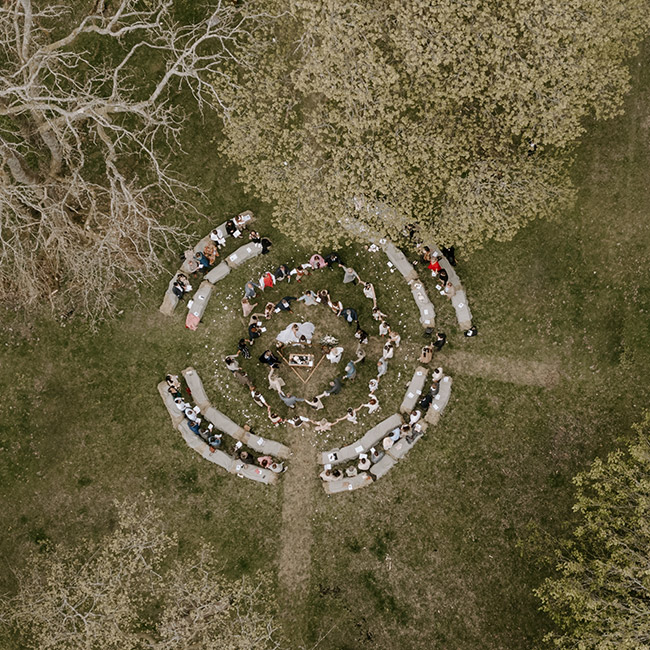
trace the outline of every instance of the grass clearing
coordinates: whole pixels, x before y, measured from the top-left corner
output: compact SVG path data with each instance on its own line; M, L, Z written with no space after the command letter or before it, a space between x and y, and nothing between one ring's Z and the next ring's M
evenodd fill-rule
M377 484L359 492L328 497L315 484L311 511L303 518L312 538L307 595L302 603L277 602L292 649L321 640L319 650L354 648L529 649L548 627L531 592L545 574L539 556L552 550L539 539L560 537L570 527L573 490L569 479L599 455L616 446L648 402L647 374L650 367L650 230L646 226L650 192L646 177L650 159L650 71L646 65L635 67L635 85L622 118L591 128L574 166L580 198L573 213L557 223L535 222L511 242L490 244L458 266L481 335L467 342L456 329L450 304L435 299L439 325L450 337L442 356L466 355L465 364L452 364L454 384L450 403L438 427L430 429L408 458ZM27 551L100 535L112 526L110 502L130 496L154 499L180 538L180 553L191 553L203 538L216 546L226 574L234 576L260 569L276 574L280 554L284 486L271 490L224 474L192 453L172 427L155 388L164 373L195 365L216 405L240 423L247 420L261 430L266 418L219 362L244 332L238 304L245 280L286 260L303 261L312 251L300 249L268 225L269 209L244 194L215 153L214 141L198 128L190 142L184 172L211 189L202 208L219 220L248 206L260 215L259 228L275 242L270 254L221 282L197 333L183 329L184 309L168 320L157 312L168 277L124 297L124 314L94 335L76 321L58 325L8 312L2 318L0 433L1 557L0 591L15 590L14 571L24 563ZM364 430L399 406L422 338L413 301L400 276L390 273L383 257L353 246L343 257L376 285L379 303L397 328L410 332L413 345L402 345L379 392L381 414L359 420ZM489 359L544 363L561 371L549 385L515 383L491 371L482 376L475 368ZM373 323L360 289L337 284L336 296L361 308L362 323ZM345 403L360 403L366 396L367 377L345 387ZM358 431L340 424L326 444L349 441ZM202 235L211 224L196 222L191 227ZM278 427L272 437L286 441L289 433ZM2 639L2 647L13 648L16 640ZM310 439L315 449L326 442ZM648 62L647 48L638 63Z

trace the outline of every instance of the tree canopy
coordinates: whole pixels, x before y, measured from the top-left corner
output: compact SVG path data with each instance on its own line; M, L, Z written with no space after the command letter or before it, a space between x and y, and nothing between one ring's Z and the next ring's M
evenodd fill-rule
M548 579L536 592L542 601L543 607L561 630L550 634L546 639L562 650L641 650L650 648L650 443L650 413L641 424L637 426L637 438L626 451L618 451L609 455L606 461L596 460L588 471L577 476L574 481L578 488L574 511L578 513L579 522L572 539L562 549L556 576Z
M20 635L21 647L42 650L78 650L90 648L124 650L188 648L219 648L225 650L277 649L276 631L271 612L269 582L263 575L231 581L226 580L221 573L215 550L206 544L195 554L186 559L171 560L171 552L176 546L176 539L165 531L162 513L154 507L125 502L116 504L117 524L114 531L95 543L86 540L80 548L57 547L30 557L29 569L19 577L19 591L15 597L1 600L0 621Z
M401 232L405 224L414 222L443 244L460 243L472 248L491 238L510 239L519 227L535 217L556 215L572 204L573 192L567 171L571 149L584 131L585 117L607 118L619 113L630 76L625 64L648 27L649 4L644 0L573 0L427 1L350 3L343 0L294 0L276 22L269 24L265 44L257 50L255 64L242 72L242 80L226 122L227 154L242 167L241 178L266 200L275 203L274 217L279 227L305 241L333 244L349 236L338 224L346 218L359 219L390 236Z

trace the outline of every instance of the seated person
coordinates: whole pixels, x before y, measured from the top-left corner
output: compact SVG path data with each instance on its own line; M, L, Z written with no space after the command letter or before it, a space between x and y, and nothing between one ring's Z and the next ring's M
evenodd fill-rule
M271 240L266 237L262 237L255 231L251 231L249 236L251 241L258 244L262 245L262 254L264 255L268 253L272 245Z
M345 472L346 476L351 478L352 477L356 476L358 473L357 467L355 465L351 465L346 468Z
M177 396L174 400L174 402L176 406L179 410L181 412L185 412L186 409L190 408L190 405L181 398L183 397Z
M210 267L209 259L201 252L197 251L194 256L196 261L198 265L198 270L204 273L208 271Z
M368 454L361 453L360 455L359 453L359 458L358 467L359 471L366 471L370 468L372 464L369 459L367 455Z
M241 232L237 224L234 219L226 221L225 227L227 234L235 238L241 237Z
M193 289L187 278L183 273L179 273L176 278L172 286L172 293L180 299L184 298L186 293L190 292Z
M270 466L273 462L273 458L270 456L261 456L257 458L257 463L263 468L269 468Z
M436 382L439 382L442 378L444 376L443 369L442 367L437 367L434 371L432 375L432 380Z
M211 231L210 236L211 241L219 248L226 246L226 241L225 237L217 227Z
M209 440L212 434L212 431L214 426L211 422L206 429L201 429L200 428L198 432L196 432L199 437L205 442L208 443Z
M203 251L205 256L208 260L210 266L214 265L217 257L219 257L219 253L217 248L214 244L210 242L205 247Z
M167 374L165 379L168 386L176 388L180 393L181 390L181 383L179 378L178 375L175 375Z
M169 386L168 389L169 394L171 395L174 400L178 399L182 399L182 394L180 390L179 390L174 386Z
M218 433L213 435L208 439L208 443L211 448L215 449L221 446L222 442L222 435L224 434Z
M269 365L272 368L278 368L280 364L279 360L271 351L267 349L261 356L260 354L259 360L261 363Z
M369 451L369 458L372 463L376 463L383 458L384 454L382 451L377 451L373 446Z
M199 435L200 431L200 420L198 419L193 421L189 421L188 424L190 430L197 435Z

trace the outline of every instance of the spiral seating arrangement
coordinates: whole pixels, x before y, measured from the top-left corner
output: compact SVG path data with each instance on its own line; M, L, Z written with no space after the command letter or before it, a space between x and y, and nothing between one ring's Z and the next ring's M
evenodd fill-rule
M359 439L341 448L336 448L318 453L319 464L329 471L333 467L337 468L339 478L323 478L323 489L329 494L355 490L370 484L382 477L411 450L429 425L436 425L450 398L452 381L450 376L440 378L438 391L424 415L412 429L412 435L402 437L378 450L390 434L404 425L404 419L415 413L427 380L428 369L418 365L409 383L398 413L394 413L370 429ZM240 477L266 484L276 484L279 472L278 467L291 456L291 450L281 443L261 437L236 423L212 406L199 375L190 367L181 372L195 405L194 410L203 415L213 428L231 438L236 444L236 449L246 448L279 460L273 463L274 471L245 462L219 448L215 448L190 429L190 424L168 391L169 385L164 381L157 386L173 423L188 445L207 460ZM217 282L262 252L262 246L256 242L243 245L207 273L189 304L186 326L195 329L204 313ZM432 330L435 325L435 309L415 269L401 250L388 240L377 235L368 236L369 241L386 254L389 267L398 271L405 279L420 313L420 322L425 329ZM465 292L454 268L438 251L434 244L429 243L430 248L440 257L439 263L446 271L455 291L452 301L460 327L465 331L472 326L471 316ZM179 299L170 291L177 273L169 284L160 312L171 316ZM193 248L200 252L210 240L209 234ZM357 471L355 464L363 458L366 465L363 471ZM254 218L251 211L240 213L250 221ZM224 224L218 227L224 238L228 235ZM184 264L178 273L186 273L190 270ZM369 452L373 457L372 462L367 460Z

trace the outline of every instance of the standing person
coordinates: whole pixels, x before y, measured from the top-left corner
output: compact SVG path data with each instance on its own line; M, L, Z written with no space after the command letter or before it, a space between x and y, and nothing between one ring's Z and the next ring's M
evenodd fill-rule
M355 364L353 361L349 361L345 367L345 373L344 379L354 380L357 373Z
M385 321L381 321L379 325L379 334L382 338L383 337L389 334L390 330L390 328L389 324Z
M427 364L431 362L433 357L433 345L425 345L422 349L418 362L422 364Z
M242 310L244 318L248 317L254 309L259 303L252 304L250 299L248 297L244 297L241 301Z
M447 259L452 266L456 266L455 249L454 245L448 248L444 247L441 247L441 251L446 259Z
M261 356L260 354L259 360L261 363L269 365L273 369L278 368L280 364L279 360L276 356L272 354L270 350L267 349Z
M305 400L306 404L316 410L324 409L324 405L321 399L321 396L315 396L314 398L308 399Z
M303 295L298 298L298 301L304 302L306 306L310 306L317 305L319 302L315 293L311 290L307 290Z
M250 351L246 344L246 340L242 338L242 339L239 340L238 347L238 355L242 354L244 359L250 359L251 357Z
M388 316L382 312L379 308L375 307L372 311L372 316L374 320L379 321L385 320Z
M239 364L235 358L231 356L227 356L224 358L224 362L229 371L233 372L240 369L240 365Z
M302 398L296 397L289 393L285 394L282 390L279 394L280 399L290 408L295 408L296 403L306 401Z
M337 253L330 253L329 255L325 256L324 260L328 267L333 268L334 264L342 265L343 263L341 259Z
M329 388L325 392L317 397L329 396L339 394L342 388L342 383L340 378L336 377L329 382Z
M340 315L345 319L347 323L351 324L354 323L358 323L358 314L354 309L350 308L346 308L342 310Z
M443 332L438 332L436 335L436 339L433 344L433 349L434 347L436 351L441 351L446 342L446 334Z
M376 378L372 378L369 382L369 392L372 394L378 389L379 383L377 379Z
M374 287L372 283L366 282L364 285L363 292L365 297L372 300L373 304L373 307L376 307L377 303L376 299L376 295Z
M268 376L269 388L278 392L281 392L283 387L285 383L284 379L278 375L273 367L271 367Z
M250 280L245 284L245 297L249 299L254 299L256 295L256 292L260 287Z
M351 267L346 267L342 264L339 264L340 267L344 269L344 276L343 283L352 283L355 285L361 280L357 272Z
M377 377L379 378L386 374L388 369L388 363L386 359L382 357L378 360L377 364L378 372Z

